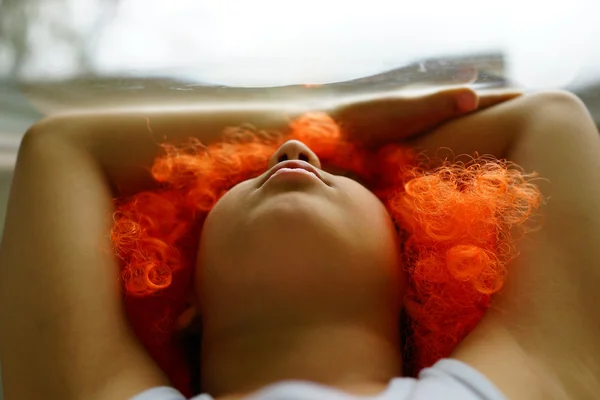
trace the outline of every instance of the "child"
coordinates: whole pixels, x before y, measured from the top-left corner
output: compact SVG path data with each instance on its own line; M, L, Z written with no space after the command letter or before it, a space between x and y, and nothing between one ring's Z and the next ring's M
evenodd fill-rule
M197 306L203 322L203 388L216 399L235 399L254 394L259 398L342 398L377 395L408 399L435 398L511 399L592 398L599 392L598 301L594 301L598 279L595 244L600 221L595 205L598 198L598 134L584 106L570 94L543 93L515 99L449 122L427 134L408 138L422 129L401 135L408 146L434 151L447 147L457 154L489 154L512 161L549 180L539 184L549 204L542 208L543 229L518 242L519 256L511 267L507 283L481 322L448 359L423 373L418 381L402 375L397 325L402 287L397 265L396 238L390 217L370 192L356 182L321 171L317 155L300 142L285 142L273 154L266 174L237 186L226 194L207 217L200 245ZM111 113L107 115L76 116L44 121L27 134L20 150L0 256L1 335L0 347L7 398L97 398L180 399L172 390L159 388L170 385L129 330L119 297L118 266L105 233L111 229L112 197L153 187L145 170L157 154L157 145L133 113ZM191 132L212 132L248 121L265 128L282 128L277 112L249 112L190 113L184 111L152 115L150 129L183 137ZM380 102L375 119L369 106L353 110L355 127L365 121L371 132L390 132L390 125L397 126L398 101ZM270 176L285 161L300 161L314 176L295 171ZM307 382L259 389L283 379L299 379ZM344 122L342 109L332 111L333 117Z

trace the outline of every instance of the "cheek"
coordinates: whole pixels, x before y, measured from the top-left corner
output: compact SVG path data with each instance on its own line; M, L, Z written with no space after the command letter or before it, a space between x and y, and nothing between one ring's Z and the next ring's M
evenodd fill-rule
M343 203L346 210L346 215L350 216L355 221L356 229L362 230L367 234L372 235L383 242L387 242L395 240L396 232L392 219L382 202L372 193L362 186L353 182L343 191L344 195Z
M220 268L220 265L231 263L229 259L233 257L241 244L236 242L238 237L235 233L242 219L243 208L240 204L245 197L246 192L245 187L238 185L225 194L213 208L206 218L201 234L195 274L196 280L195 284L197 293L205 295L207 288L219 287L219 289L227 290L223 283L232 282L230 275L232 271L226 268Z
M346 215L350 223L348 230L354 235L354 246L363 253L363 257L371 257L374 263L394 270L399 269L399 260L400 244L395 226L389 214L379 199L364 187L354 184L345 191Z

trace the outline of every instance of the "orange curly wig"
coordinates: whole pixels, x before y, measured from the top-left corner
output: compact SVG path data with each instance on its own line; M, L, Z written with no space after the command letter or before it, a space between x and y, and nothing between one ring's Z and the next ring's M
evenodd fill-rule
M339 126L325 113L309 113L291 122L289 131L284 133L268 133L245 127L225 130L222 141L206 146L193 138L183 145L163 144L164 154L156 159L151 172L155 180L162 184L159 190L142 192L125 199L117 199L111 235L115 251L121 262L121 273L126 311L134 331L152 356L178 389L191 395L190 369L180 342L174 334L177 317L185 310L190 292L198 242L206 216L221 196L238 183L265 172L268 159L285 140L294 139L302 141L316 153L324 165L330 165L357 175L384 203L400 231L402 260L409 277L409 289L404 301L407 319L408 348L405 362L412 374L450 354L453 349L475 326L485 312L491 295L500 290L505 279L507 262L515 255L511 228L523 225L535 212L541 201L539 191L530 181L531 175L526 175L507 162L482 158L465 163L445 163L432 169L418 165L418 157L409 149L396 144L367 150L347 140Z

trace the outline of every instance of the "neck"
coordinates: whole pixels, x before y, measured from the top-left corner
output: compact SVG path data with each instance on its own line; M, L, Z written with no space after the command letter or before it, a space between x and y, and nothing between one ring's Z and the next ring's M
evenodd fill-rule
M324 322L302 325L277 326L272 324L232 333L212 332L204 328L202 348L202 390L222 399L232 399L245 396L270 384L286 380L296 380L309 381L339 389L357 395L375 395L384 390L391 379L401 375L401 358L398 322L394 319L384 318L378 321L352 321Z

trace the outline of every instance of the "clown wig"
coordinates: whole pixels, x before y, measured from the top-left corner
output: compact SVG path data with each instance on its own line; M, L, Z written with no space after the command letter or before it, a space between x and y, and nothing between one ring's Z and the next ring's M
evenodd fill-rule
M512 228L521 227L534 214L540 203L540 192L531 182L532 175L526 175L513 165L501 160L477 158L465 163L441 161L434 167L409 149L396 144L366 149L346 139L340 127L325 113L310 113L292 121L287 132L269 133L250 127L226 128L221 141L208 145L192 139L182 144L162 144L163 154L156 159L150 172L161 188L117 200L111 237L120 262L126 312L136 334L153 358L180 391L191 395L190 366L181 342L175 334L177 319L186 308L192 285L197 246L205 218L220 197L236 184L265 172L268 159L285 140L296 139L302 141L317 154L323 163L354 174L383 202L399 230L402 264L409 277L408 293L404 299L406 337L404 361L409 372L413 374L450 354L454 347L474 328L485 312L491 295L499 291L505 280L507 264L515 255Z

